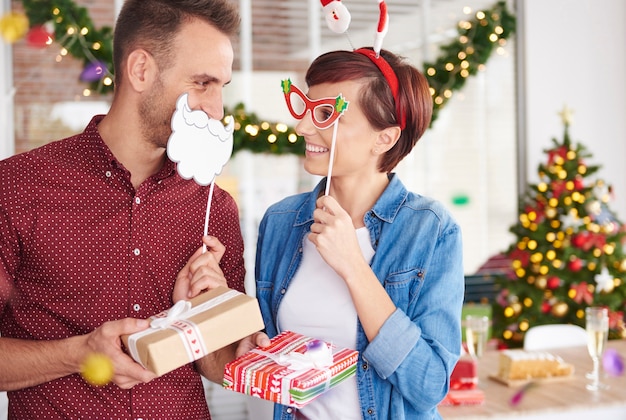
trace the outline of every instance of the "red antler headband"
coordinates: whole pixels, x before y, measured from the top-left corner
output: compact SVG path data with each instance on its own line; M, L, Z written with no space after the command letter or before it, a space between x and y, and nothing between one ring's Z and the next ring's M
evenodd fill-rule
M367 57L377 66L387 81L391 89L396 107L396 118L400 125L401 130L406 127L406 116L401 110L399 96L399 82L396 74L387 61L379 54L382 47L382 42L388 30L388 19L387 6L384 0L377 0L379 4L379 18L376 35L374 41L373 50L363 48L353 51ZM338 33L342 33L346 32L350 23L351 19L350 13L340 0L321 0L328 27L334 32Z

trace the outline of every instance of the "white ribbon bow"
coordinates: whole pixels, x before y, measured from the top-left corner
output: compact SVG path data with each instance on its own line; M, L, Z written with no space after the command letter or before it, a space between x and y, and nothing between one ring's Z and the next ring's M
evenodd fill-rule
M172 307L167 311L167 316L165 317L154 318L150 323L150 327L156 329L165 329L171 325L176 321L180 320L185 319L189 316L189 312L192 306L191 302L184 300L180 300Z

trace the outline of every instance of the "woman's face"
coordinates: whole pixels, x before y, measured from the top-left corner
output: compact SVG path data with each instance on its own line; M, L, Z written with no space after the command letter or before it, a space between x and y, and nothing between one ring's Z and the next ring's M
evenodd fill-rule
M354 81L335 83L326 83L313 86L309 88L307 95L311 100L336 97L340 94L348 103L348 107L335 123L338 124L333 169L333 179L344 176L360 176L371 171L378 172L377 167L378 155L374 153L378 132L373 129L363 113L359 105L360 91L364 84ZM306 148L304 167L311 174L323 176L327 175L330 157L334 125L324 129L317 128L311 119L311 113L307 112L297 125L296 130L299 135L304 137Z

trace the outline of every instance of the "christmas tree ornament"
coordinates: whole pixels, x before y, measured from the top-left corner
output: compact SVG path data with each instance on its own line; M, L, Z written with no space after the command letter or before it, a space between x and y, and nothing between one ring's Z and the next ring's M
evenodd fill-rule
M0 34L5 41L12 44L23 38L27 33L29 26L29 20L25 14L11 11L3 15L0 19Z
M545 210L545 214L547 218L551 219L555 218L558 214L556 209L551 207Z
M45 48L53 43L53 34L49 33L45 25L37 25L32 27L31 27L26 36L26 40L29 46L36 48Z
M535 285L538 289L542 290L546 288L547 282L546 277L544 276L539 276L535 281Z
M551 310L551 314L558 318L562 318L563 317L567 314L569 309L568 305L564 302L558 302L553 306Z
M613 291L614 285L613 280L613 276L611 275L606 267L603 267L600 273L595 275L594 279L597 285L596 289L596 293L603 292L609 293Z
M580 259L576 257L572 257L568 263L568 269L572 271L572 272L576 272L580 271L583 267L583 261Z
M80 80L87 82L92 82L100 80L107 75L107 70L106 63L99 61L95 61L93 62L89 62L84 68L80 75Z
M103 386L107 384L112 380L114 373L114 369L113 364L109 357L100 353L90 353L82 363L80 372L85 381L94 386Z
M593 286L589 285L584 281L577 284L573 284L570 289L569 297L578 304L585 303L589 306L593 304Z
M560 278L559 278L555 276L551 276L547 281L547 283L546 285L548 288L553 290L559 287L561 282Z

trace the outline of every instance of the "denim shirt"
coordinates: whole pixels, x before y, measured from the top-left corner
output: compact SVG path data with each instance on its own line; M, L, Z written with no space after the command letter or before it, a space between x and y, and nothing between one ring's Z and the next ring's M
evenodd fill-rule
M437 405L445 396L449 388L450 375L460 355L461 343L461 312L464 290L461 229L446 209L436 201L407 191L397 176L391 174L388 186L364 219L375 253L369 265L395 304L397 309L385 322L372 342L368 341L361 325L357 325L357 349L359 353L357 380L362 418L367 420L382 419L439 419ZM316 201L325 184L324 178L313 191L288 197L269 207L260 224L256 255L256 290L267 333L271 337L277 335L277 316L279 305L302 260L302 243L309 233ZM274 419L295 419L296 409L275 404Z

